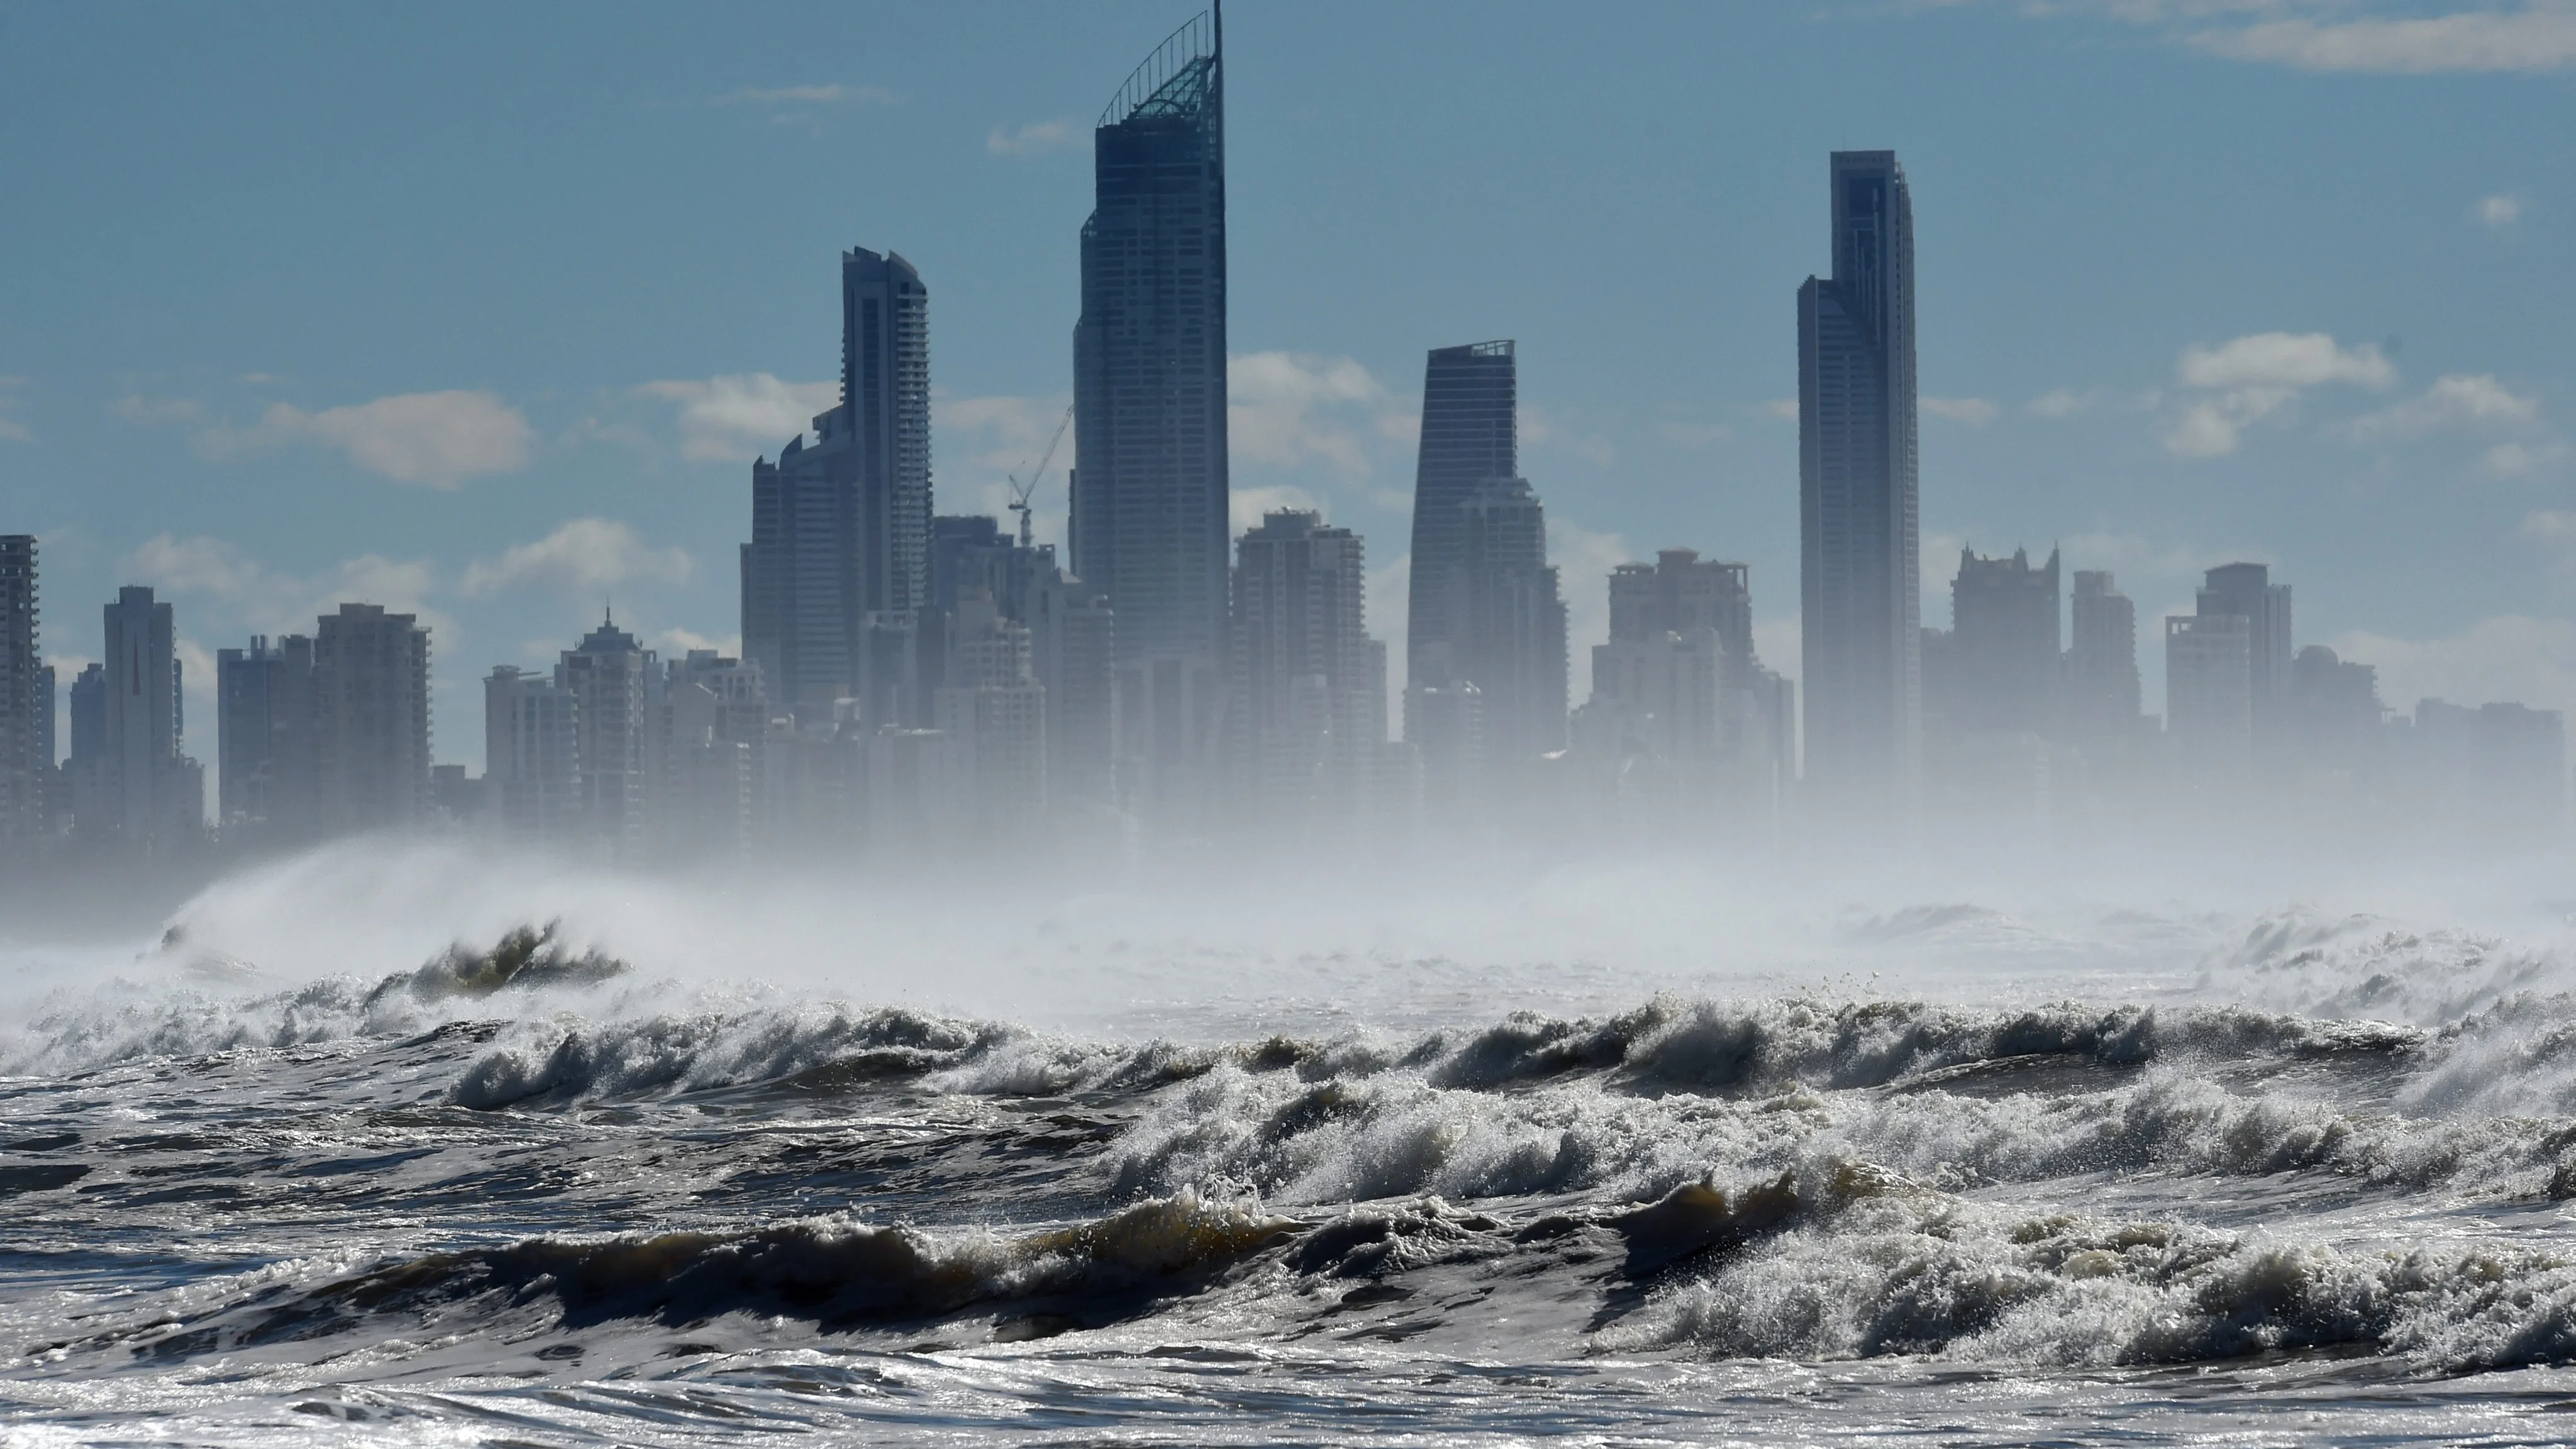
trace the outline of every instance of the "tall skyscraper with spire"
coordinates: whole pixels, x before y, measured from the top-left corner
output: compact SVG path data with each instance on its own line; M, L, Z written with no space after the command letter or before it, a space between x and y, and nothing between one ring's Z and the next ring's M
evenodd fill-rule
M1914 277L1910 191L1893 151L1836 152L1830 157L1832 277L1810 277L1799 290L1802 580L1802 636L1806 697L1806 773L1817 793L1837 805L1867 809L1899 806L1912 795L1920 759L1919 547Z
M1096 207L1081 231L1081 314L1074 337L1076 440L1070 531L1073 571L1106 594L1115 615L1121 791L1147 814L1180 821L1203 807L1215 764L1224 690L1228 600L1227 310L1221 17L1213 10L1175 31L1121 86L1095 131Z

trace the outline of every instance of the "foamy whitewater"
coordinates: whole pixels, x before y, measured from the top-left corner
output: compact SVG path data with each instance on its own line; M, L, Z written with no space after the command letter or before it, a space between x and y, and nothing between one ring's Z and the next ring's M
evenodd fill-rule
M2150 1443L2565 1442L2576 1419L2576 947L2563 858L2509 862L2454 878L2086 879L1984 894L1920 870L1834 885L1703 860L1500 874L1473 884L1226 882L1048 897L1009 879L870 893L808 882L642 883L449 849L354 846L225 881L183 907L157 940L0 944L0 1441L47 1443L702 1444L824 1439L1038 1443Z

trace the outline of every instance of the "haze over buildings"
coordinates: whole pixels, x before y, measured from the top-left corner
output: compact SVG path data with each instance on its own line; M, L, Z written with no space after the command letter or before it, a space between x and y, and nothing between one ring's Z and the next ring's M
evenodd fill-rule
M1522 345L1512 338L1427 347L1400 598L1372 599L1363 531L1304 500L1231 524L1225 79L1221 20L1187 23L1134 70L1093 129L1093 212L1063 251L1076 321L1065 419L1010 475L1013 518L934 511L932 334L923 272L895 250L840 250L836 309L818 246L808 333L839 336L840 378L810 431L744 449L736 614L648 640L609 608L544 671L503 662L482 677L483 775L436 763L429 613L347 600L303 633L255 636L215 654L215 799L185 733L185 665L171 605L144 585L123 588L70 691L70 751L58 760L33 536L0 536L0 839L18 858L144 857L295 847L365 831L449 830L641 868L785 855L890 869L1048 857L1127 866L1209 849L1337 860L1625 848L1766 849L1833 838L1911 849L1938 820L1980 819L2035 840L2096 841L2241 817L2554 842L2567 830L2563 723L2555 712L2497 700L2384 705L2373 663L2296 637L2289 584L2260 561L2208 567L2190 612L2162 618L2162 699L2146 698L2133 603L2079 543L1962 542L1944 627L1923 621L1914 193L1894 151L1831 152L1822 204L1831 270L1798 286L1794 326L1722 344L1765 351L1797 379L1800 681L1759 657L1756 619L1792 585L1739 560L1755 511L1711 507L1643 557L1568 569L1541 470L1523 468ZM1570 618L1607 617L1576 704ZM1785 522L1793 494L1784 470L1759 506ZM1391 678L1387 634L1401 609L1406 664Z

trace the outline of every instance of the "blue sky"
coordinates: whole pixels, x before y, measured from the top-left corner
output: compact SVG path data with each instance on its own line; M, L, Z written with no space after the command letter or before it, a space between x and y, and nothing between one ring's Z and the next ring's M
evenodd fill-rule
M1750 563L1768 663L1796 667L1795 287L1825 263L1826 152L1892 146L1912 177L1918 227L1926 622L1944 622L1957 548L2065 547L2069 567L2110 567L2139 605L2151 702L2160 699L2153 616L2186 607L2198 568L2261 558L2295 586L2299 635L2380 665L2390 704L2430 694L2576 707L2576 280L2576 4L2568 0L2115 0L1539 5L1241 0L1227 12L1237 511L1309 501L1369 539L1375 628L1400 649L1404 518L1423 351L1498 336L1521 343L1525 470L1549 504L1579 645L1600 634L1607 567L1673 544ZM97 653L98 607L123 582L161 587L193 652L302 628L342 598L419 609L435 626L439 758L480 764L480 675L552 659L614 598L620 621L669 648L733 641L749 467L830 397L839 248L900 250L931 286L939 510L992 511L1067 402L1078 228L1089 207L1089 130L1104 102L1189 4L0 5L0 529L44 536L48 650L68 662ZM195 668L191 752L211 760L210 669ZM1043 531L1060 528L1062 471L1045 480Z

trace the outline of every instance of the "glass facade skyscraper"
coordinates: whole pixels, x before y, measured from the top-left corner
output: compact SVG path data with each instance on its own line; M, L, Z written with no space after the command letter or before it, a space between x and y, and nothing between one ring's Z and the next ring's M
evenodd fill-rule
M928 535L932 501L926 289L916 269L898 255L854 248L842 255L843 370L841 403L813 420L815 440L792 439L773 464L764 458L753 465L753 538L741 551L741 601L744 650L760 666L776 704L822 709L841 697L865 697L872 634L902 636L926 600ZM911 690L899 687L887 696L900 702Z
M1412 521L1408 622L1408 683L1434 687L1456 683L1465 622L1457 617L1457 575L1465 560L1468 519L1465 506L1485 483L1517 477L1515 344L1501 340L1436 349L1428 354Z
M1133 73L1106 110L1095 133L1096 208L1081 231L1081 314L1074 337L1076 444L1070 533L1073 569L1115 608L1121 788L1152 814L1186 813L1209 781L1224 687L1228 600L1227 314L1221 22L1212 11L1182 27Z
M1833 274L1808 278L1799 291L1803 660L1806 692L1806 774L1819 793L1846 806L1897 805L1912 794L1920 759L1919 542L1913 264L1910 191L1893 152L1833 152L1830 163Z

